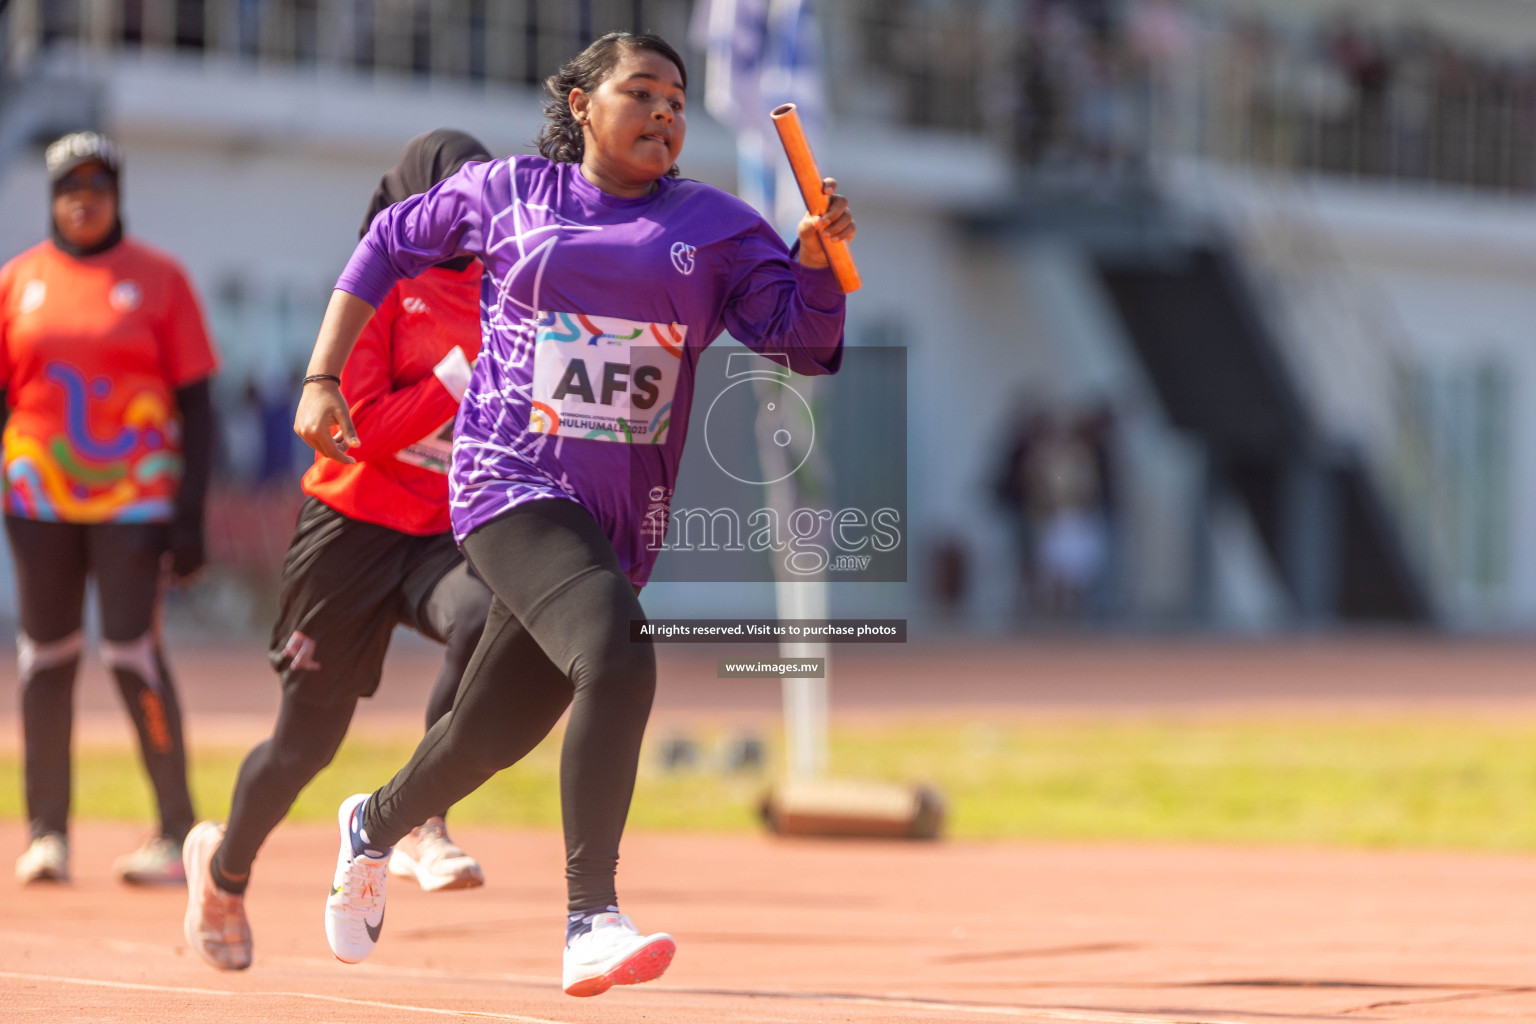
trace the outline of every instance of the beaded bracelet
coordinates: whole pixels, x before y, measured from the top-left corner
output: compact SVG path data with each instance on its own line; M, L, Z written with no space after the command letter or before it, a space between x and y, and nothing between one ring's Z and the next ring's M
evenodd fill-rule
M325 373L307 375L303 380L303 384L306 385L313 382L326 381L335 382L338 386L341 382L339 376Z

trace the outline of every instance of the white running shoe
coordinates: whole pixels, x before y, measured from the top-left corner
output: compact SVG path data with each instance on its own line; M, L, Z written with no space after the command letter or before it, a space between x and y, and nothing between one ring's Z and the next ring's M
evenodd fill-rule
M597 996L613 986L637 984L655 979L665 971L675 955L676 943L666 932L642 936L627 915L615 912L604 912L593 916L590 930L572 939L564 953L562 985L566 994L580 997Z
M222 842L224 827L214 822L206 821L194 826L183 845L182 859L188 890L188 904L184 920L184 936L190 948L194 949L213 967L223 970L240 970L250 967L252 960L252 936L243 906L243 895L227 893L217 887L212 879L211 858Z
M326 902L325 929L330 946L337 959L348 964L361 962L372 952L381 933L384 918L389 856L377 857L353 853L353 820L369 794L357 794L343 801L338 810L340 847L332 889Z
M48 833L33 840L16 862L15 871L17 879L24 884L40 882L69 882L68 860L69 856L67 840L57 833Z
M391 874L414 879L425 891L472 888L484 885L483 870L476 860L468 855L448 837L444 818L435 815L403 838L395 846L388 865Z
M113 871L126 884L153 886L179 886L185 884L186 878L182 861L182 844L163 836L157 836L145 841L138 849L115 859Z

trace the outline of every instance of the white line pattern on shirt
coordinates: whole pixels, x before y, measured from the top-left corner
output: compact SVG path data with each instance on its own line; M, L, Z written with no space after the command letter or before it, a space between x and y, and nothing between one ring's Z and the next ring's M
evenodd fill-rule
M496 297L493 305L481 300L483 353L491 360L482 372L493 387L465 394L465 416L475 437L461 432L454 441L455 472L451 475L451 508L465 509L491 502L497 513L535 499L577 496L564 472L557 481L539 461L550 436L524 430L531 404L532 373L523 384L513 382L533 358L545 267L564 231L598 232L602 226L585 225L560 216L548 205L525 202L517 193L514 161L508 160L493 173L504 173L510 202L487 223L484 269ZM536 259L530 304L513 295L515 280ZM517 259L499 275L491 257L509 245L516 246Z

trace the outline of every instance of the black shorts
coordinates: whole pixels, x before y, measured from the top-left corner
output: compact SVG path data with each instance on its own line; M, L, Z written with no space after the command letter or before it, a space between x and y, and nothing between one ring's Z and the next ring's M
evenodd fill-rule
M347 517L312 497L305 501L283 565L279 614L270 643L269 658L286 691L309 703L328 703L372 695L377 689L392 630L400 623L443 643L422 611L435 586L463 559L450 533L417 536Z

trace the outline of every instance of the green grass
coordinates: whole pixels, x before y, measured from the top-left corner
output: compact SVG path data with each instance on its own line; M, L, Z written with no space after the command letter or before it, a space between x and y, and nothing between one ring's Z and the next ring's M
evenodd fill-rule
M1445 717L1380 719L1247 719L953 723L847 728L833 734L833 771L840 775L933 783L945 795L951 811L949 835L974 838L1120 839L1536 850L1536 718ZM633 828L725 831L755 828L754 806L766 780L724 776L708 770L667 776L655 768L654 750L648 747L630 821ZM553 827L559 823L556 737L461 804L454 814L460 822ZM146 820L151 812L147 788L131 750L85 749L77 754L75 814L87 818ZM357 735L299 799L294 818L327 821L344 795L376 787L410 756L410 743L376 743ZM201 814L223 817L242 750L201 749L193 759L194 790ZM20 816L19 766L14 755L0 755L0 818ZM718 736L704 735L706 751Z

